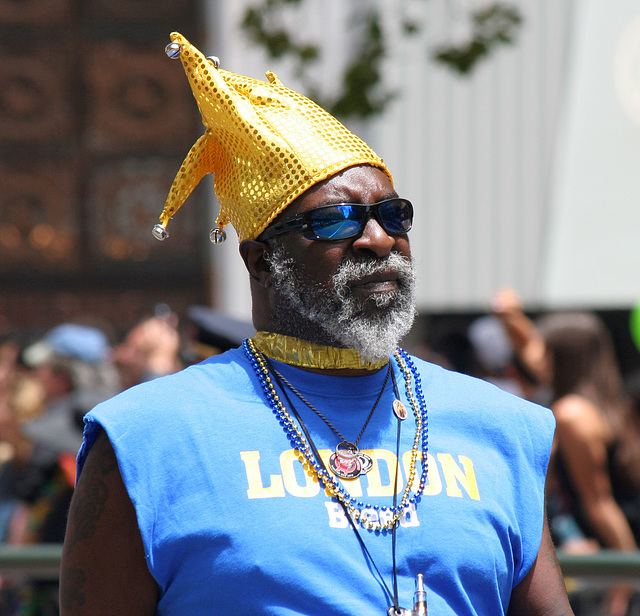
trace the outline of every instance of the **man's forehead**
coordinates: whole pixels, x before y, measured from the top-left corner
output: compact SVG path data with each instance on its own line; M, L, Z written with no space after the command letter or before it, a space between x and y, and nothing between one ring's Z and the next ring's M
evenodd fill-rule
M327 205L344 202L359 203L373 203L397 195L389 178L382 170L372 166L356 166L345 170L317 184L308 190L283 211L283 218L287 218L292 215Z

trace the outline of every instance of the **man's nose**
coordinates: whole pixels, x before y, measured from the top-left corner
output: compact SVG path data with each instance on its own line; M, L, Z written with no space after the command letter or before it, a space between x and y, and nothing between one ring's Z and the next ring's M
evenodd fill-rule
M385 257L391 252L395 243L395 238L389 235L374 216L369 216L361 234L352 242L352 249L355 253L366 252L375 254L378 257Z

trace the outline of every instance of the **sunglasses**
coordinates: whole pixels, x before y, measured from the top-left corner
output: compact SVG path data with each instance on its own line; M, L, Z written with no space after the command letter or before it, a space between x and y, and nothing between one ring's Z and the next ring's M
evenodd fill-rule
M385 231L391 235L405 234L411 229L413 217L413 207L410 201L400 198L392 198L373 204L354 204L344 203L320 207L275 224L266 229L259 238L261 242L292 231L302 231L305 238L310 240L331 241L345 240L360 235L371 215L377 220Z

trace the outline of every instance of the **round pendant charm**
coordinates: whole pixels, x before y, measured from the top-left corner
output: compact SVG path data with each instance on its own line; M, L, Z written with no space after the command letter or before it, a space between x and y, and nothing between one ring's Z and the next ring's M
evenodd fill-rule
M372 469L373 465L373 459L367 454L359 451L357 455L357 459L359 460L361 466L360 475L366 474Z
M358 477L361 473L361 465L360 460L356 457L346 457L337 452L334 452L329 459L329 466L332 472L337 476L343 479L353 479Z
M393 403L393 409L394 413L398 419L403 420L407 418L408 414L405 406L400 400L396 399Z
M341 442L336 446L336 450L331 456L329 460L329 467L334 474L343 479L354 479L360 475L362 466L358 457L359 451L354 444L346 442Z

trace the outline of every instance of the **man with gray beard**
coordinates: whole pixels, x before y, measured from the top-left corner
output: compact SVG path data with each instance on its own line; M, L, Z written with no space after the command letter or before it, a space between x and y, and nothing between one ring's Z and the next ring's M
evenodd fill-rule
M317 327L336 345L356 349L367 361L391 354L411 328L416 314L415 305L416 273L411 261L394 252L383 259L372 257L344 260L327 287L310 285L304 271L297 270L295 261L279 239L272 240L272 251L268 257L272 275L272 282L277 293L276 310L279 328L283 325L282 321L288 321L291 330L296 337L318 342ZM363 277L373 275L391 268L398 273L398 289L379 294L367 301L360 301L351 290L351 285Z
M410 355L398 346L414 321L416 285L408 236L414 217L413 203L398 194L386 165L368 146L311 101L284 87L273 73L267 83L223 71L175 32L166 53L182 60L207 127L178 172L155 235L166 239L168 222L204 173L213 172L221 211L211 237L222 242L226 223L234 224L250 283L255 334L240 346L173 375L138 385L88 413L61 568L61 616L209 616L229 613L265 616L426 616L466 616L568 616L572 615L545 521L544 486L554 427L552 413L478 380L447 371Z

